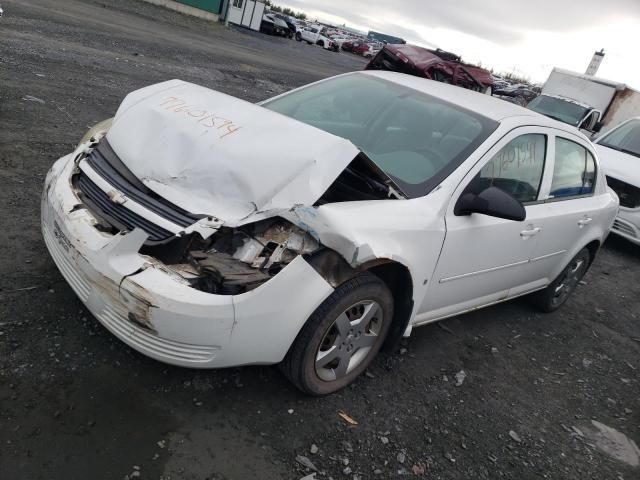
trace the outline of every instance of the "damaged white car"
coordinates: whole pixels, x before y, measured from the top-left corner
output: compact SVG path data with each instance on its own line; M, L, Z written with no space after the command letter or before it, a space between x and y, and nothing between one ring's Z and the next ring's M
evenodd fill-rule
M625 121L596 140L595 148L601 159L602 167L605 173L608 185L616 192L620 201L620 209L611 231L640 246L640 116Z
M81 300L103 325L130 346L160 361L188 367L217 367L278 363L294 385L311 394L327 394L343 387L364 371L383 344L391 346L414 327L532 292L547 312L560 306L577 285L607 235L618 209L617 197L609 191L590 142L571 127L491 97L441 83L390 72L356 72L317 82L256 105L177 79L129 93L112 119L94 127L74 152L56 161L47 176L42 202L42 230L50 255Z

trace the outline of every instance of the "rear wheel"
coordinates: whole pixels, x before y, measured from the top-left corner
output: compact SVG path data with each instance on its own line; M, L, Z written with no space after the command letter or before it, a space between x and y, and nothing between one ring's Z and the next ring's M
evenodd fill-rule
M299 43L302 39L301 34L300 32L296 32L295 37L295 38Z
M573 258L569 264L551 284L545 289L532 295L532 300L537 307L546 312L551 312L556 310L565 303L571 294L576 288L586 273L589 267L591 259L591 255L588 249L584 248Z
M339 286L316 310L310 317L300 332L281 365L281 369L293 384L305 393L316 395L323 395L332 393L348 385L367 368L383 344L393 318L393 300L390 291L382 281L372 274L364 273Z

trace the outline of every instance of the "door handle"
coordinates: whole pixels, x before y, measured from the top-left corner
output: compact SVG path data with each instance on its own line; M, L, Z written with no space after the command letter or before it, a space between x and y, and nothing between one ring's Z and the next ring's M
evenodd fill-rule
M581 228L588 224L593 220L591 217L585 216L577 222L579 227Z
M534 236L541 231L541 227L537 227L526 230L524 230L520 232L520 236L524 239Z

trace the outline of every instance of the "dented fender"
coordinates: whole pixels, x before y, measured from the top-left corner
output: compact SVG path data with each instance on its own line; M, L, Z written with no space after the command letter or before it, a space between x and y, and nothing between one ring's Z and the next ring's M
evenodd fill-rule
M438 188L425 197L405 200L344 202L311 207L305 206L296 207L280 215L316 238L322 245L338 253L350 267L357 271L362 271L379 264L383 261L399 263L409 271L412 279L413 319L425 295L443 245L446 231L443 207L437 208L432 207L447 204L446 198L451 192L446 188ZM328 281L334 286L347 277L344 266L336 265L339 271L327 276Z

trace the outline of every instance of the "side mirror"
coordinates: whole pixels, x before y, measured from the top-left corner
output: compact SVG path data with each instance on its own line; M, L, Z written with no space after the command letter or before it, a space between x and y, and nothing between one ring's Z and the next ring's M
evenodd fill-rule
M476 213L509 220L522 221L526 220L526 211L523 205L511 195L500 189L492 186L484 190L478 194L468 192L463 194L459 199L454 208L454 215L459 216L469 215Z
M597 121L593 127L593 132L596 133L600 132L603 126L603 122L599 121L598 122Z

